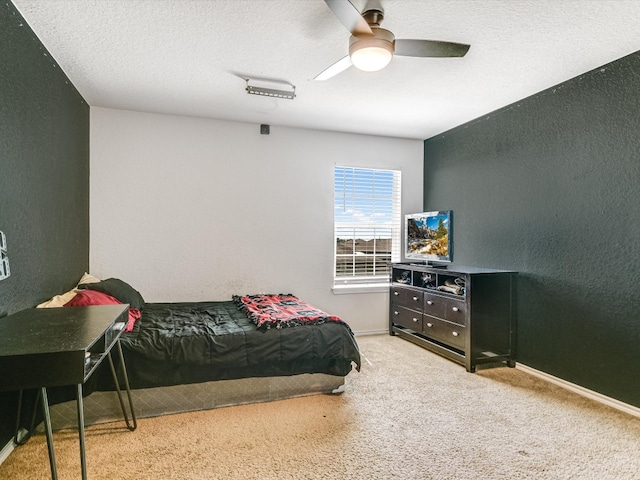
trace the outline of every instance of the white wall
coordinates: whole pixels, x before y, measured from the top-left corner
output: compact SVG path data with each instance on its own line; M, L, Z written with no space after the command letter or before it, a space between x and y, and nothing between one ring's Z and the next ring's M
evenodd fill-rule
M270 293L292 293L324 310L342 317L359 333L387 330L388 293L348 294L332 294L333 218L333 165L402 169L403 213L422 209L423 141L286 128L272 126L270 136L259 134L259 125L243 123L143 113L91 107L90 220L90 271L101 278L118 277L130 283L150 302L229 300L233 294Z

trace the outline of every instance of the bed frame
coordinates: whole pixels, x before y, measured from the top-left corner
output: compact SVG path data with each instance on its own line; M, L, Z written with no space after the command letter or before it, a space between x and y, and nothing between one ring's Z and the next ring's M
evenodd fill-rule
M345 391L345 377L316 373L274 377L260 377L229 380L222 380L193 384L188 384L141 389L131 391L137 418L146 418L163 415L210 409L236 405L265 402L317 394L339 394ZM95 424L122 421L122 411L115 392L97 391L84 399L85 424ZM77 403L73 400L50 406L52 425L54 430L77 427Z

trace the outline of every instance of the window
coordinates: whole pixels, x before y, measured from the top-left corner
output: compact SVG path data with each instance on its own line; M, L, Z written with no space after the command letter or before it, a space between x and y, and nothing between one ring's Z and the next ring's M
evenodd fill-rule
M336 166L334 173L334 227L335 249L334 287L388 283L388 262L400 260L400 233L401 225L400 210L401 188L401 171L357 168Z

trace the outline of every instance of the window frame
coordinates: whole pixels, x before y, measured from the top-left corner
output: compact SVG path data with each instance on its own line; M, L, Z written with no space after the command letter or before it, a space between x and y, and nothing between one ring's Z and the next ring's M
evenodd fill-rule
M333 293L366 293L388 291L389 284L388 263L400 261L402 229L401 219L402 189L402 179L401 170L388 168L355 167L340 165L334 165L334 222L333 240L334 244L333 265ZM346 203L356 211L358 207L374 209L380 200L389 197L391 205L386 204L385 209L389 210L390 220L381 223L373 221L369 222L356 221L355 217L349 221L339 221L337 209L340 193L346 206ZM354 258L353 269L357 268L355 260L356 255L365 255L372 260L371 267L374 273L377 268L377 259L381 256L387 257L386 264L383 268L383 272L376 275L368 275L358 274L354 271L353 275L338 275L338 268L340 255L350 255ZM374 242L374 251L370 254L356 251L356 243L358 235L358 230L363 231L368 230ZM391 191L380 195L375 194L375 177L378 172L391 175ZM388 237L381 237L390 240L391 246L390 254L376 252L376 229L389 231ZM353 242L353 253L338 254L338 238L344 238L339 232L354 229L354 234L346 238ZM372 175L371 192L364 195L358 195L355 191L356 180ZM340 191L337 179L340 172L351 174L351 192L347 192L347 181L343 180Z

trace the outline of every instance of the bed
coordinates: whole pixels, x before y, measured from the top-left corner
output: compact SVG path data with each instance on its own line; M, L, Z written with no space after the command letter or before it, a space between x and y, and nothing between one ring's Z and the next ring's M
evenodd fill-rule
M66 306L112 303L128 303L130 307L129 323L120 338L137 416L142 417L320 393L342 393L345 376L354 369L359 371L361 362L357 344L349 325L339 318L328 314L290 294L250 295L235 296L229 301L166 303L145 303L138 292L117 278L79 284L74 295L68 295L63 299ZM86 423L95 423L122 419L120 407L112 391L115 387L108 365L103 365L85 386L85 413ZM77 423L75 402L69 390L61 389L50 394L52 421L55 429L73 426Z
M347 324L336 321L304 324L281 328L260 329L232 300L225 302L165 303L148 304L131 332L124 334L121 340L130 381L132 388L145 388L217 380L316 373L344 376L352 370L352 362L361 365L356 343Z

